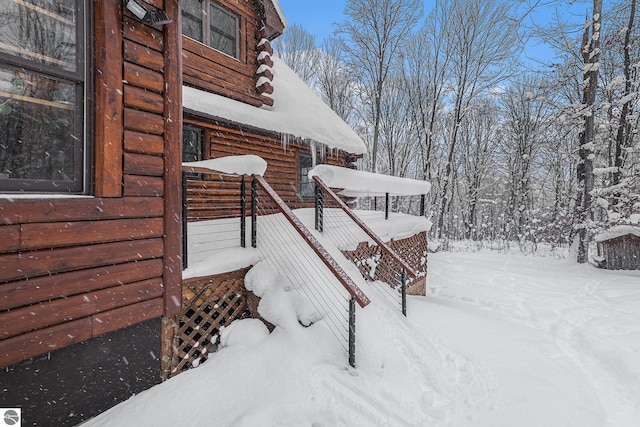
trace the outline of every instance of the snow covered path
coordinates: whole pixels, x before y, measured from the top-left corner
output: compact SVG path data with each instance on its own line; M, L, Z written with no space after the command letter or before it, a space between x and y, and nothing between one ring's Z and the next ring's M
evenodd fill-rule
M483 252L479 253L442 253L430 255L429 298L411 300L410 320L431 339L455 351L486 368L494 382L495 393L491 410L485 420L476 419L473 425L502 426L636 426L640 417L640 274L636 272L611 272L578 265L570 261Z
M551 427L636 427L640 418L640 272L613 272L577 265L571 261L485 251L472 253L438 253L429 255L428 297L409 297L408 318L402 317L398 306L372 285L365 285L373 303L357 313L357 369L348 368L346 352L321 321L305 329L298 322L300 311L299 296L280 286L285 281L267 263L260 263L253 272L270 294L262 300L277 327L271 335L258 320L248 319L232 323L222 334L222 348L202 365L134 397L88 422L86 426L194 426L299 427L368 426Z

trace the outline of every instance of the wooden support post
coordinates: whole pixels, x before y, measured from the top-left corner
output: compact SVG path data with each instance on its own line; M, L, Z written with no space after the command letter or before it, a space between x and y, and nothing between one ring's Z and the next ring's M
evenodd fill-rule
M171 373L173 366L173 359L175 351L174 341L176 328L176 324L173 317L162 317L161 330L162 340L161 344L162 348L161 365L161 377L163 381L168 379L171 377Z

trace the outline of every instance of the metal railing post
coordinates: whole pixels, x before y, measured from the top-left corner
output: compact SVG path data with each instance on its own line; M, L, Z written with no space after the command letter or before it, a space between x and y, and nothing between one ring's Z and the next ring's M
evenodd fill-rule
M241 179L240 190L240 222L241 220L240 229L240 243L242 248L246 248L246 182L244 174Z
M251 246L256 249L257 245L257 183L254 177L251 184L251 219L252 217L251 226Z
M323 192L321 187L314 183L315 191L315 229L320 232L323 232L323 223L324 225L323 216Z
M405 269L402 269L401 276L401 282L402 304L402 312L405 317L407 316L407 275Z
M349 365L354 368L356 364L355 357L355 309L355 300L352 296L349 301L349 341L348 345L349 349Z
M387 220L389 216L389 193L385 193L385 220Z
M188 221L187 212L188 214L187 205L187 175L183 170L182 175L182 269L185 270L188 266L188 253L187 228Z
M425 203L426 199L425 194L423 194L421 195L420 204L420 216L423 216L424 218L425 212Z

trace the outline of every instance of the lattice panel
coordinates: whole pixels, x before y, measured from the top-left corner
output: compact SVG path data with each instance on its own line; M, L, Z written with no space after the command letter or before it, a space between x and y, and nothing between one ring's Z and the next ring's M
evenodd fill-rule
M385 282L395 289L399 289L401 281L401 270L391 258L381 252L380 248L376 245L370 245L365 242L361 242L354 251L343 251L344 255L357 266L360 272L366 280L379 280ZM407 282L408 293L424 295L425 291L425 278L427 270L427 243L426 232L422 232L406 239L392 240L387 244L418 273L418 277Z
M216 279L215 277L187 282L183 283L183 309L177 319L177 328L174 338L174 348L172 360L171 376L197 366L208 358L209 354L218 348L220 329L234 320L249 317L246 291L243 280L244 271L241 276L229 276Z

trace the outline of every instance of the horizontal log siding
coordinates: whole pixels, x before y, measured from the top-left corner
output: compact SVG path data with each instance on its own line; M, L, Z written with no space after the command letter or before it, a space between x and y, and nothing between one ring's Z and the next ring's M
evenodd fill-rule
M192 118L185 118L185 123L207 129L208 141L208 151L204 153L204 158L217 158L234 155L253 154L262 157L268 164L265 179L291 208L313 207L314 201L300 198L298 191L299 151L309 151L309 146L292 140L284 146L281 137L272 133L261 133L221 123L211 123ZM239 200L240 178L207 175L204 181L189 181L188 216L190 220L196 220L238 216L240 212L240 204ZM346 166L345 153L329 150L325 160L326 164ZM247 183L247 207L249 203L249 183Z
M194 40L183 36L182 44L183 76L184 84L231 98L255 106L263 105L263 100L255 86L256 85L258 29L257 24L258 20L253 2L247 1L245 2L224 2L223 6L240 18L240 52L239 59L233 58Z
M122 197L104 198L4 199L0 201L0 247L0 366L7 366L28 358L162 315L164 310L163 258L165 254L164 233L164 139L165 125L163 33L159 30L124 17L122 47L123 64L111 64L121 75L123 91L122 141L104 141L99 134L93 144L121 144ZM104 6L104 11L116 11L115 0L109 0L110 6Z

